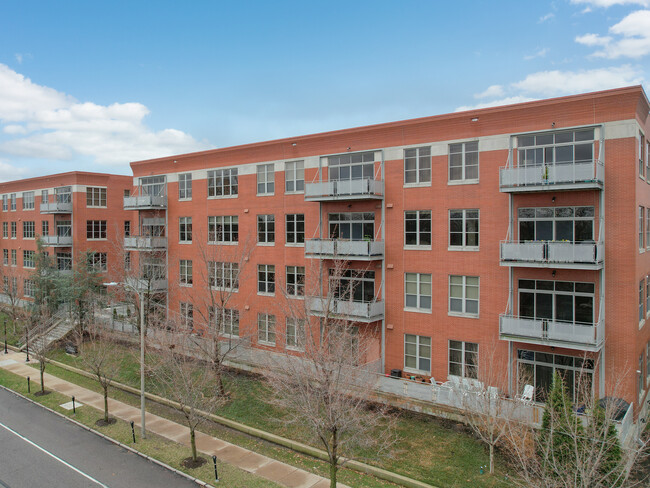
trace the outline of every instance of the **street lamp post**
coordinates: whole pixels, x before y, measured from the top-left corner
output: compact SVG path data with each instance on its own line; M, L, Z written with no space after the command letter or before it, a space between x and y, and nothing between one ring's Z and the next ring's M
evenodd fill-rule
M145 420L145 361L144 354L145 334L144 293L139 291L134 287L125 282L126 283L109 282L111 283L102 283L105 287L122 285L126 288L129 288L138 295L140 304L140 383L141 417L141 438L146 439Z

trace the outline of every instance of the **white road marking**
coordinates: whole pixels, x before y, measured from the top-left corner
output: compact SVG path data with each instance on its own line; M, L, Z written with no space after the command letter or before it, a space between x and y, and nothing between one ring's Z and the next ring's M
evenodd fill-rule
M0 426L29 444L35 447L44 453L48 455L79 474L91 481L104 488L110 488L102 483L75 467L38 445L33 442L0 422Z

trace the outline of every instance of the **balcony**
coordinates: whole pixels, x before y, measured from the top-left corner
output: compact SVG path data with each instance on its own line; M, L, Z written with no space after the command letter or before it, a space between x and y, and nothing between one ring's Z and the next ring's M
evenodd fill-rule
M306 258L327 259L356 260L366 261L379 260L384 258L384 241L357 241L330 239L311 239L306 241L305 246L305 254Z
M124 210L139 210L162 209L167 209L167 197L164 195L140 195L138 196L134 196L124 197L123 206Z
M547 319L538 319L526 318L502 313L500 317L500 339L527 343L569 348L587 351L597 351L602 347L604 340L604 324L602 320L593 325L564 322Z
M604 260L604 246L602 242L534 241L501 241L500 246L500 264L504 266L527 267L546 267L576 269L588 269L595 270L602 269Z
M378 300L371 302L357 302L324 297L309 297L307 300L307 306L311 315L323 317L327 314L331 317L334 317L356 322L372 323L383 319L385 306L383 300ZM325 312L329 307L329 312Z
M311 201L353 200L372 199L382 199L384 194L384 181L366 178L364 179L327 181L310 183L305 184L305 201Z
M72 236L60 236L54 235L56 236L41 236L40 238L42 242L45 247L71 247L73 244L73 240Z
M514 166L508 165L500 169L499 182L501 192L529 192L588 189L602 189L604 178L604 165L599 161L578 161L566 163L559 163L543 166Z
M152 293L161 292L167 292L167 280L163 278L150 279L142 278L127 278L126 283L127 287L134 289L138 292Z
M40 203L40 213L45 214L70 214L73 210L73 206L72 202L52 202L48 203Z
M124 238L124 246L125 250L146 251L167 250L167 237L163 236L130 236Z

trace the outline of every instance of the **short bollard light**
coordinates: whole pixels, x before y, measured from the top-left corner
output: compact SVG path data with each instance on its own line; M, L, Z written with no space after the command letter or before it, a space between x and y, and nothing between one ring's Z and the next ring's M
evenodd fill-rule
M72 406L73 414L76 414L75 402L75 398L76 397L72 396Z
M219 482L218 472L217 467L217 459L216 455L214 455L212 456L214 467L215 477L215 481L218 482Z
M134 428L134 421L130 421L130 424L132 432L133 443L136 443L136 440Z
M28 393L31 393L31 381L29 375L27 378L27 383Z

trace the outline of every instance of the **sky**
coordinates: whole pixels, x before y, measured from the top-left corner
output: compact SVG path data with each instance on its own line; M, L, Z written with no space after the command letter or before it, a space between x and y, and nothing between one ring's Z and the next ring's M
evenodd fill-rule
M0 181L75 170L131 174L131 161L470 109L641 84L650 93L650 0L454 1L433 0L223 1L112 0L102 1L0 0Z

